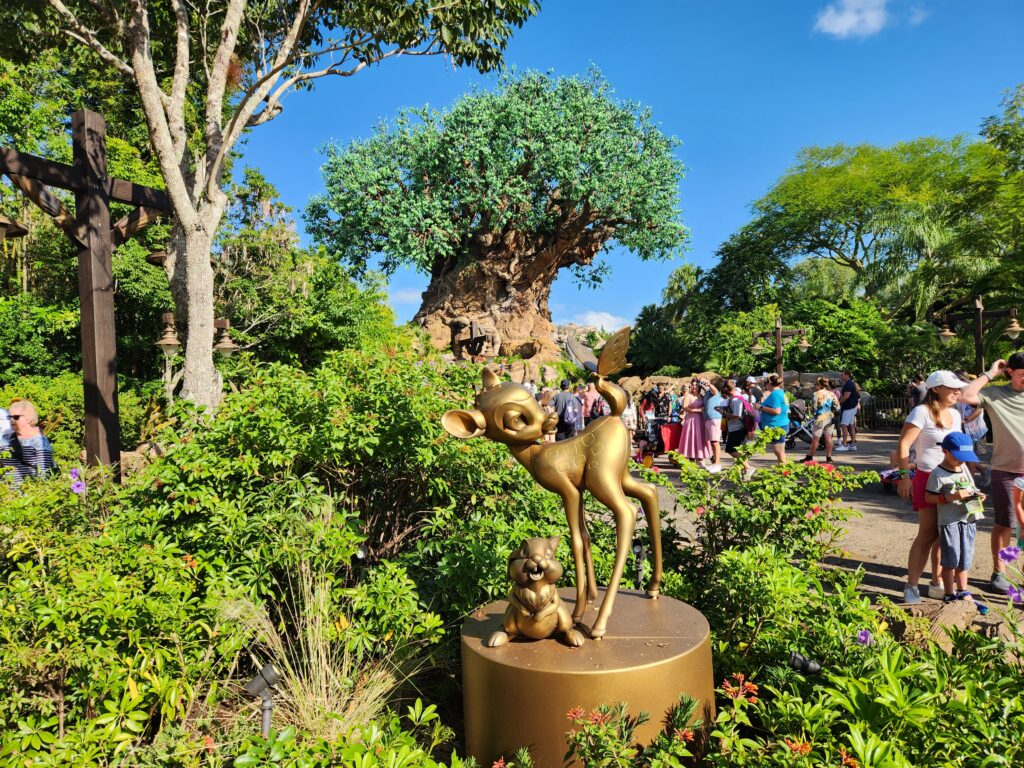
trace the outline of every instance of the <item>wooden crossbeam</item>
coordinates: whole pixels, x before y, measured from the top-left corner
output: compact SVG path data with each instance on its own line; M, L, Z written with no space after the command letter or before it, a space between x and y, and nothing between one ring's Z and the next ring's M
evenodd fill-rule
M17 175L31 178L49 186L57 187L76 192L84 192L86 184L81 173L74 166L56 162L8 148L0 147L0 174ZM169 198L165 192L116 178L105 178L100 181L110 200L138 206L144 206L170 214L173 210Z
M148 227L162 216L162 212L142 205L130 214L122 218L112 225L111 230L112 247L116 249L130 237Z

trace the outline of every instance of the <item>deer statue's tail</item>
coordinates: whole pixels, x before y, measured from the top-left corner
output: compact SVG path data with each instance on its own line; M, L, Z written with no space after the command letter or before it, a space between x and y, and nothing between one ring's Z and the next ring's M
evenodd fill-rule
M602 349L594 374L596 381L596 390L608 401L612 416L621 416L628 403L628 395L624 389L617 384L608 380L608 376L616 374L629 366L624 357L628 348L630 328L627 326L614 334L607 341Z

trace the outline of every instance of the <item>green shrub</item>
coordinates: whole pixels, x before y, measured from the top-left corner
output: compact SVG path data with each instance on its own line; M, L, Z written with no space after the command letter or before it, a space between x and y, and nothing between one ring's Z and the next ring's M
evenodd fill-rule
M21 293L14 296L0 298L0 385L7 385L22 377L49 377L56 376L80 366L78 331L80 323L77 306L47 306L31 294Z

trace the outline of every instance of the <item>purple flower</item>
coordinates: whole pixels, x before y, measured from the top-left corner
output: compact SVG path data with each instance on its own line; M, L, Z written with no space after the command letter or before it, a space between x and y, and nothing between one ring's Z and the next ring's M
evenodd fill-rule
M868 645L873 643L873 636L869 629L861 629L856 636L856 642L861 645Z
M1019 547L1011 545L1004 548L999 551L998 554L999 559L1006 563L1010 563L1016 561L1020 557L1021 551Z
M76 468L71 469L69 474L71 479L76 481L80 479L80 469Z
M82 480L78 480L72 484L70 489L72 493L80 495L84 493L86 489L86 485Z
M1013 603L1020 603L1024 602L1024 590L1023 590L1011 585L1008 590L1008 595Z

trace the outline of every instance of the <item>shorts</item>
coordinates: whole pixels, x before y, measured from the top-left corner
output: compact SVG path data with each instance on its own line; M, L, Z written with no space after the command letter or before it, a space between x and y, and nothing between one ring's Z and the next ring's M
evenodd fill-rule
M922 509L930 507L934 508L935 504L930 504L925 501L926 485L931 471L916 469L912 481L912 506L914 511L918 511Z
M969 570L973 562L974 547L976 536L976 525L972 522L963 521L939 527L940 553L940 563L943 568L950 568L958 570Z
M840 426L849 426L855 424L856 418L856 408L852 408L841 411L841 417Z
M780 437L769 441L769 445L783 444L786 442L787 438L785 434Z
M832 437L834 434L834 429L833 420L831 419L824 423L819 423L816 418L812 425L812 437L816 437L820 438L825 437Z
M1011 520L1014 516L1013 509L1013 500L1014 496L1013 485L1015 479L1024 476L1024 473L1015 473L992 469L991 474L991 498L994 510L994 525L1002 526L1007 528L1011 528Z
M743 445L747 437L747 433L745 429L740 429L738 430L726 432L725 450L730 453L736 451L739 447Z
M704 429L706 441L714 443L717 442L721 442L722 439L721 418L705 419Z

